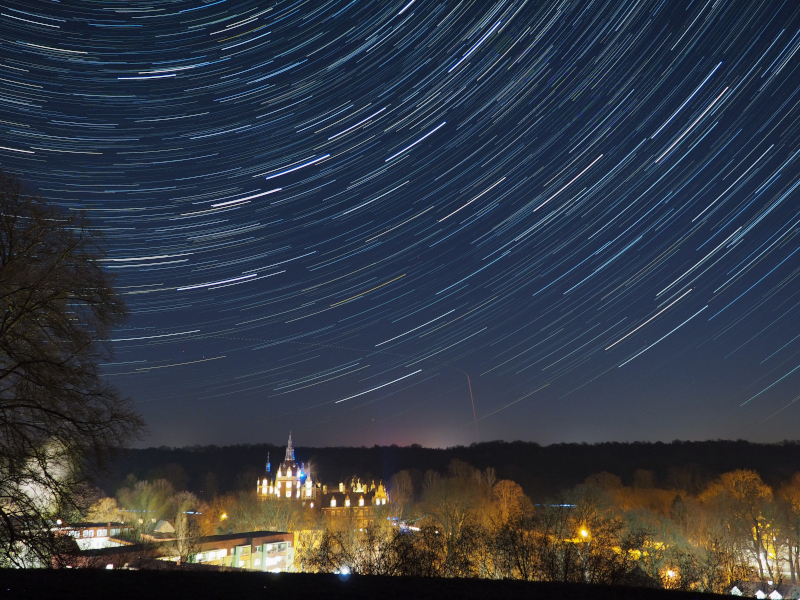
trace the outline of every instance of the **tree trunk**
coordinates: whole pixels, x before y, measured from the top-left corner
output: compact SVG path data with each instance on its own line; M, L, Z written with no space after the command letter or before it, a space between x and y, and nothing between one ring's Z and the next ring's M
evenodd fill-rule
M757 522L755 526L756 542L756 557L758 565L759 575L760 579L764 581L764 572L763 568L762 555L766 559L765 553L763 550L763 546L761 536L761 532Z

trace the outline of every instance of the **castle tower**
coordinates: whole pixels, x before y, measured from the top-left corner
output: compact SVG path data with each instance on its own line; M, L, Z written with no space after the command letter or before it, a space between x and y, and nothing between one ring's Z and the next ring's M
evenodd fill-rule
M295 461L294 448L293 450L292 443L291 433L290 431L288 442L286 449L285 461Z

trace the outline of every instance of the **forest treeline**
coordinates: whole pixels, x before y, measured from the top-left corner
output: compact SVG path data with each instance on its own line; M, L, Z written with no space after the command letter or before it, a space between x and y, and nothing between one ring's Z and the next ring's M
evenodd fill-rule
M626 484L631 484L637 469L653 473L655 486L664 489L681 489L694 495L721 474L738 469L753 469L772 487L787 481L800 466L800 441L788 441L776 444L761 444L744 441L711 441L693 441L580 444L557 444L542 446L532 442L488 442L442 449L417 446L329 447L295 447L297 459L311 464L314 481L335 483L357 476L366 481L388 481L393 474L402 470L423 474L427 469L444 473L453 458L464 461L480 469L495 468L498 478L516 481L535 503L577 486L590 475L604 471L617 475ZM130 450L119 457L98 483L107 495L113 495L130 473L141 479L167 479L177 489L190 491L202 498L235 491L253 489L258 478L263 477L268 453L275 469L284 456L284 447L268 444L227 446L166 447Z
M389 526L384 518L360 528L334 521L323 522L317 529L302 532L295 566L303 571L427 577L462 577L635 586L718 593L728 592L735 583L755 581L770 585L797 581L800 544L800 472L775 490L766 484L755 471L741 469L721 474L697 494L654 488L653 472L638 469L630 486L623 485L620 478L606 471L589 476L586 481L541 504L533 504L516 482L496 479L495 469L478 470L455 458L444 475L428 470L419 482L406 470L390 478L391 514L412 525L407 529Z

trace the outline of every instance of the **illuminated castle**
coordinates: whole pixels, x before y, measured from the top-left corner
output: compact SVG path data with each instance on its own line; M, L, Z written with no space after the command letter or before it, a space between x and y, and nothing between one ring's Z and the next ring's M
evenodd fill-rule
M369 486L354 477L348 484L340 482L337 488L333 488L329 491L328 486L313 483L309 465L296 461L290 433L284 459L273 478L268 456L265 478L257 480L257 496L262 499L274 498L298 500L307 508L321 510L327 518L349 518L361 523L373 520L376 516L376 509L387 506L388 494L381 482L377 487L373 481Z
M308 501L313 509L313 502L316 497L318 487L313 484L310 472L305 463L298 463L295 459L294 450L290 433L284 461L280 465L274 478L272 476L269 458L266 467L266 477L257 480L257 495L262 498L273 497L302 500L304 505Z

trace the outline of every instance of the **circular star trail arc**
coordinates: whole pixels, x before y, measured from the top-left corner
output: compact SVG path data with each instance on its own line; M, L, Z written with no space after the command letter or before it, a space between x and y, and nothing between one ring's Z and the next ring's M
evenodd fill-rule
M131 321L114 333L115 361L105 367L112 380L136 399L159 443L258 441L294 429L317 443L469 443L475 435L536 440L701 437L792 438L791 418L800 374L799 318L800 134L800 11L793 2L601 1L385 2L137 0L6 3L0 12L0 165L67 210L83 210L108 237L106 262L131 310Z

